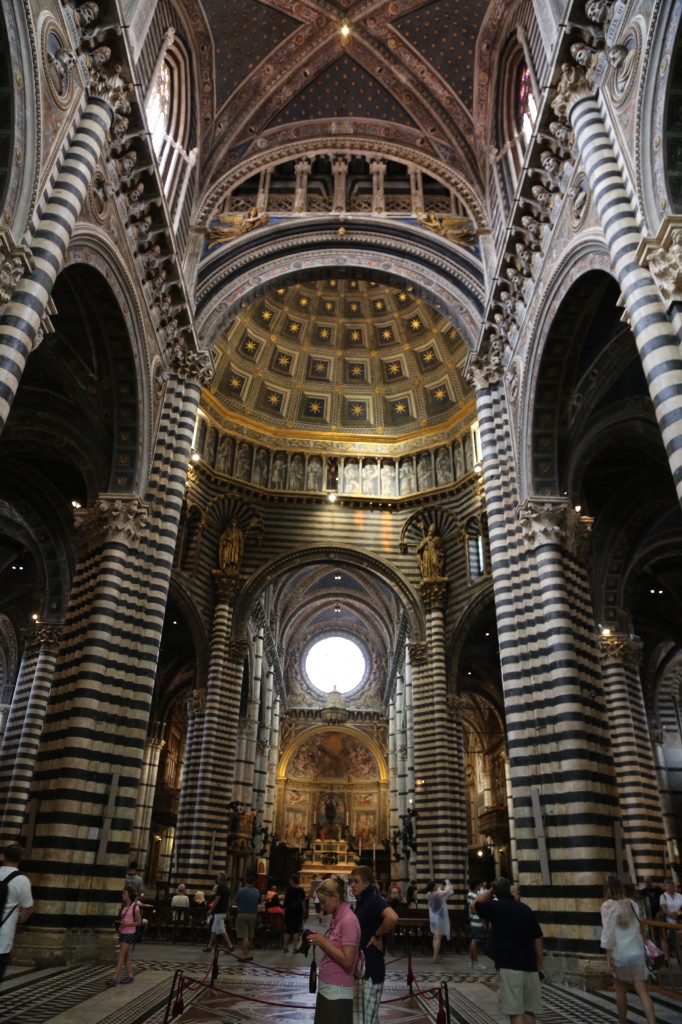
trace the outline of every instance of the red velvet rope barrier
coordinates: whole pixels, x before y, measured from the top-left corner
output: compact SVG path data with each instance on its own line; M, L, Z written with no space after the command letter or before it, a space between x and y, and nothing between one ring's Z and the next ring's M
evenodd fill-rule
M280 1008L285 1005L289 1008L297 1008L311 1010L315 1009L315 1004L294 1004L290 1003L282 1004L258 998L239 992L234 992L221 987L211 986L202 981L191 982L183 977L181 981L181 990L185 988L194 990L204 987L215 993L225 994L237 999ZM435 999L439 993L439 987L434 989L420 990L418 994L428 1000ZM407 999L415 998L415 994L408 993L403 996L381 1001L381 1005L403 1001Z
M206 979L212 972L214 981L218 974L218 957L220 953L233 956L240 962L244 961L228 950L216 948L210 964L203 979L189 979L181 975L178 994L173 1006L172 1018L184 1012L183 990L196 991L203 988L238 999L281 1008L282 1004L235 992L208 983ZM411 987L414 983L417 987L417 993L411 991L403 996L381 1000L380 1005L400 1002L419 996L426 1000L439 999L439 1015L442 1010L442 996L440 996L440 988L421 989L414 974L410 954L393 959L389 964L404 959L408 960L407 984ZM308 972L299 972L284 968L275 967L250 961L253 966L275 973L307 978ZM287 1008L313 1010L315 1005L286 1003Z

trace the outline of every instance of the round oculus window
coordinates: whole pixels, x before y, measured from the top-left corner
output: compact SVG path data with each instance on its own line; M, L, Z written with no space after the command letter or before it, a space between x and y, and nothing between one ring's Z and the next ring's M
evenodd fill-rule
M335 689L340 693L346 693L356 688L364 678L366 667L364 654L358 645L350 639L340 636L329 636L313 644L308 651L305 663L305 669L309 682L322 692L330 693Z

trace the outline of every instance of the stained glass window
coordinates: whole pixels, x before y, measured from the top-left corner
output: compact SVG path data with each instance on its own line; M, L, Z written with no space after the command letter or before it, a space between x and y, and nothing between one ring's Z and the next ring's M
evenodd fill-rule
M171 90L171 75L169 65L164 61L157 76L146 110L147 120L152 139L153 148L158 158L164 147L170 110Z
M517 118L522 135L526 144L530 141L532 130L537 114L537 106L533 95L529 68L523 64L520 70L517 97Z

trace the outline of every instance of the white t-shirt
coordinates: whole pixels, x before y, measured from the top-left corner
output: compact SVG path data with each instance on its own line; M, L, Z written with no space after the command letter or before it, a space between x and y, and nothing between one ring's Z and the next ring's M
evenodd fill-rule
M21 873L9 882L7 897L2 914L3 923L0 927L0 954L9 953L12 947L20 910L33 906L31 886L28 877ZM0 867L0 881L17 870L15 866L5 865Z
M677 919L672 915L676 912L682 910L682 894L676 893L670 894L664 893L660 898L660 904L661 908L666 914L667 920L673 923L677 923Z

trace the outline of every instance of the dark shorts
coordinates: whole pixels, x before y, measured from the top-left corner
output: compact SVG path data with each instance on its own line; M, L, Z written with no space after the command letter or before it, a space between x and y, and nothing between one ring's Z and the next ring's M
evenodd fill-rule
M119 933L119 939L120 943L131 945L134 945L136 938L136 932L127 934L123 934Z
M303 918L303 912L302 908L299 910L295 910L285 911L284 918L284 930L286 934L291 934L300 932L302 928Z

